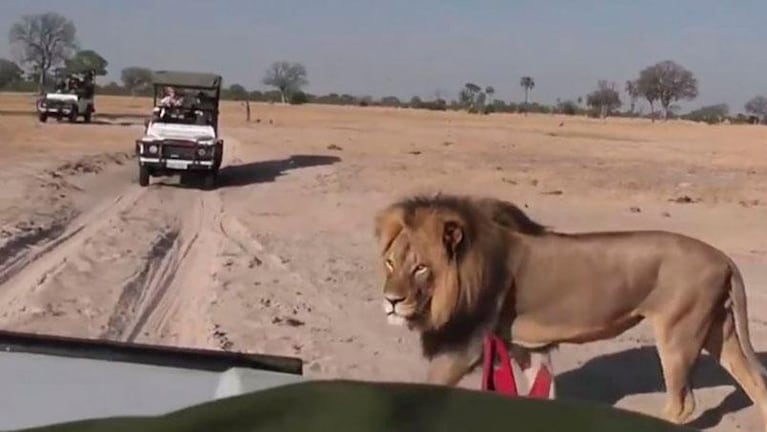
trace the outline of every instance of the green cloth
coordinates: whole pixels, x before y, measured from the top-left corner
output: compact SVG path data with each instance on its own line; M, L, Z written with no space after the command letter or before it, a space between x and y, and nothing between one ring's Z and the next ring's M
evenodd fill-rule
M296 432L301 431L324 432L410 431L469 432L511 431L528 432L594 432L691 431L695 430L672 425L658 418L598 404L575 401L510 398L480 391L417 384L340 381L311 381L283 386L209 402L157 417L98 419L31 429L25 431L48 432L204 432L224 431L231 432Z

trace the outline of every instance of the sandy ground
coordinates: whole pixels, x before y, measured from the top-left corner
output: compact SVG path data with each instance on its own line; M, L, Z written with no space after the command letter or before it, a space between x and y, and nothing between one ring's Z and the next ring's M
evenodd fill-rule
M33 116L0 114L0 286L0 327L17 330L297 356L303 358L307 377L421 381L425 369L414 334L387 324L380 307L380 282L371 225L374 212L394 199L413 192L435 191L491 194L518 202L536 219L561 231L650 228L669 229L700 237L731 254L743 270L748 289L752 339L763 360L767 360L767 234L767 128L755 126L709 126L678 122L659 124L635 120L594 120L554 116L493 115L481 117L458 113L346 107L253 105L253 122L246 123L241 105L225 102L221 123L226 145L220 188L212 192L181 186L176 178L153 178L150 188L138 187L132 147L142 128L140 119L97 121L93 124L38 123ZM587 399L657 415L664 401L661 373L648 324L613 339L579 346L564 346L554 354L560 397ZM698 419L692 425L711 430L758 430L762 425L757 411L721 369L705 358L695 374ZM150 108L148 99L99 97L97 113L143 114ZM28 110L33 104L29 96L0 95L0 112ZM476 372L461 385L477 387Z

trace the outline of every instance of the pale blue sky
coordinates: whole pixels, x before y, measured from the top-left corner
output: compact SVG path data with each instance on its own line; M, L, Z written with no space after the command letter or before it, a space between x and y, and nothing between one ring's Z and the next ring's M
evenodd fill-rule
M342 92L380 97L384 95L433 97L438 90L452 99L466 80L495 87L500 98L521 100L520 76L535 76L534 100L546 102L586 95L600 78L616 81L622 88L624 80L634 78L642 67L664 59L674 59L694 71L700 82L700 97L684 108L719 102L729 103L732 111L742 111L744 102L755 93L767 93L767 57L765 53L767 2L752 0L725 1L717 0L477 0L473 1L401 0L216 0L0 0L0 57L9 57L8 29L23 14L55 10L74 20L81 47L95 49L109 60L110 79L119 81L119 71L126 66L204 70L221 72L227 84L238 82L250 88L262 87L260 79L270 62L282 59L300 61L307 66L310 84L307 89L313 93Z

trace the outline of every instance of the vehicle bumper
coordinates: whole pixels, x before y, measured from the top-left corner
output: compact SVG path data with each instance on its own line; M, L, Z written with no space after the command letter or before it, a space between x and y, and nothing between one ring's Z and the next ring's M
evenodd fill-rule
M67 106L60 107L38 107L37 109L38 113L52 114L55 115L61 114L64 115L69 115L72 111L71 107Z
M155 169L173 171L204 171L213 169L214 162L211 160L191 160L169 159L165 159L146 157L141 156L139 159L139 164L148 168Z

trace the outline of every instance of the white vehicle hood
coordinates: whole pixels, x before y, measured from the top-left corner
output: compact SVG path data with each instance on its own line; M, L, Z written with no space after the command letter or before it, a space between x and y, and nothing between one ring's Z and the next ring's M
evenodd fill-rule
M174 139L198 141L210 141L215 140L216 136L213 127L209 125L177 124L169 123L163 123L153 122L148 127L146 133L146 137L152 139Z
M46 99L51 101L72 102L77 102L77 95L72 94L60 93L46 93Z

